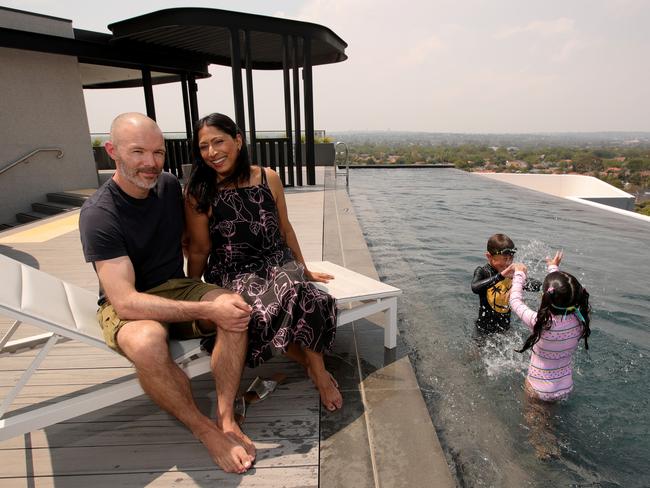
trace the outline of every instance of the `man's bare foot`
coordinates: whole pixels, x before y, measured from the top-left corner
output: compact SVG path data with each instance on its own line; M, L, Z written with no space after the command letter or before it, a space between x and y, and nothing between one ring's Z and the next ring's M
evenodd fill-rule
M196 435L207 449L214 462L225 472L241 474L245 472L252 466L253 460L247 451L240 443L236 442L229 436L214 426L214 430L210 429Z
M256 449L254 444L250 438L245 434L243 432L238 423L234 421L232 422L223 422L221 426L224 433L233 440L241 445L246 451L250 458L251 463L254 462L256 455Z
M309 368L308 367L307 372L319 392L322 405L329 411L333 411L341 408L343 403L342 396L338 388L338 384L334 377L327 371L320 375L318 375Z

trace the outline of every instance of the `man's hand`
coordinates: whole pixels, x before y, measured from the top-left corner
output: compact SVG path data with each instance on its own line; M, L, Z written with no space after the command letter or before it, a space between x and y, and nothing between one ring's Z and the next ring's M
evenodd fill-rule
M527 267L525 264L521 263L514 263L511 265L513 268L513 273L519 271L524 272L522 273L527 273Z
M252 309L244 300L240 295L233 293L226 293L218 296L212 303L213 309L210 320L218 325L218 327L230 332L243 332L247 331Z
M553 258L547 257L546 260L548 266L559 266L562 260L563 256L563 251L561 250L556 252L554 257Z

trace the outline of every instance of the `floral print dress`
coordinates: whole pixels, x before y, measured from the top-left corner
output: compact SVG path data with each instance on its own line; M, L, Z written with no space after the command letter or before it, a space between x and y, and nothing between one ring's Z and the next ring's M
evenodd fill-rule
M249 187L219 190L212 204L212 212L209 222L209 231L212 243L208 263L204 277L206 281L231 290L241 295L253 309L249 326L249 333L247 362L250 367L255 367L274 355L285 352L289 344L293 342L317 352L323 352L331 349L336 331L336 309L335 300L306 279L304 266L296 260L281 236L276 204L262 168L262 184Z

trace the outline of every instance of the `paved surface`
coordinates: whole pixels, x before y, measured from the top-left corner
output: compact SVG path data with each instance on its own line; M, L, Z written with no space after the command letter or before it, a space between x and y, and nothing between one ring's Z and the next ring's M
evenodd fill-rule
M346 406L341 411L330 413L321 410L317 392L295 364L276 359L255 370L246 370L241 384L245 387L256 375L266 377L279 370L287 374L289 379L268 400L249 408L245 429L256 442L260 453L255 469L244 476L228 475L215 468L200 444L175 420L158 409L144 396L0 444L0 485L7 486L203 486L442 487L455 486L403 346L391 351L383 349L383 315L379 315L338 328L336 347L326 363L340 384ZM376 272L345 190L335 186L334 175L319 168L316 187L287 189L288 210L306 260L328 260L375 278ZM77 229L76 212L0 234L0 252L86 288L96 291L97 281L91 266L83 263ZM72 342L60 344L12 407L19 409L104 382L113 382L133 372L128 362L121 357ZM0 393L3 397L36 352L32 350L0 355ZM207 374L192 381L199 404L206 412L214 412L214 392L211 378ZM33 334L37 330L25 325L17 337ZM0 332L12 323L0 316Z

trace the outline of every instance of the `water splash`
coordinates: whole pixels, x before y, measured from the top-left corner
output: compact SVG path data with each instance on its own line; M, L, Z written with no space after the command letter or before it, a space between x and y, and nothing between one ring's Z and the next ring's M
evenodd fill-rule
M496 379L518 375L524 378L529 360L528 354L522 354L515 351L515 349L520 349L524 341L522 337L516 333L509 333L507 334L496 334L485 339L481 349L481 361L489 378Z
M533 240L528 243L520 247L515 258L516 261L524 263L528 268L528 276L529 276L542 280L546 273L547 264L546 263L546 258L554 255L556 251L548 243L537 240Z

